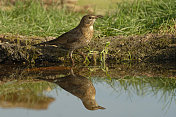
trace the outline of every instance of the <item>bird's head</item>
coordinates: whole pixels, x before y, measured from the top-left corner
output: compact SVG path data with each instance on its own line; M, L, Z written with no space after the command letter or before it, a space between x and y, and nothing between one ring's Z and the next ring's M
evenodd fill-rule
M93 26L94 23L97 18L102 18L104 16L98 15L87 15L83 16L83 18L81 20L80 24L84 25L85 26Z

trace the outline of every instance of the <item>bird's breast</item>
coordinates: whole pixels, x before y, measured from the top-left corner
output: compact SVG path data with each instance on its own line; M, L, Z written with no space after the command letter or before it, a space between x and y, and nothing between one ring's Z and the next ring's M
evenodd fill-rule
M93 27L91 27L87 28L85 31L84 29L84 33L83 33L85 38L87 39L91 39L93 36Z
M91 40L93 36L93 32L92 32L85 34L85 41L87 44L90 43Z
M91 40L93 36L93 26L88 26L90 27L86 27L82 28L81 33L82 31L83 36L82 34L83 37L81 38L81 42L84 46L90 43Z

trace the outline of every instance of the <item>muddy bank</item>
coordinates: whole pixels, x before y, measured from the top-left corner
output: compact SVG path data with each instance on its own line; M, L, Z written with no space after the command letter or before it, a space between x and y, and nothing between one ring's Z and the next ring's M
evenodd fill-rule
M108 48L107 60L124 61L132 60L139 61L162 62L160 61L176 61L176 36L174 35L161 35L147 34L149 35L139 36L119 37L105 37L100 39L96 39L92 44L91 42L91 47L97 49L95 50L101 51L104 49L107 42L110 42L110 45L106 48Z
M81 51L86 52L89 57L90 61L94 59L94 61L96 60L101 61L99 60L105 59L110 62L113 61L113 62L132 61L155 62L171 62L176 61L176 36L174 35L158 35L151 34L142 36L119 37L111 37L97 38L93 39L89 46L89 50L87 49L81 49ZM11 36L7 36L1 35L0 38L0 62L10 61L17 62L30 62L43 61L62 62L66 60L62 57L66 56L68 52L54 46L49 46L37 47L31 46L34 44L46 41L53 39L53 37L44 38L36 37ZM78 63L79 62L84 60L79 55L76 51L74 56Z
M56 62L60 62L60 58L59 60L58 57L62 57L66 55L68 52L62 49L58 48L54 46L41 46L37 47L33 46L34 44L53 39L52 37L44 38L37 37L33 37L15 36L9 35L7 36L0 36L0 62L17 62L24 63L22 62L29 63L34 63L37 61L45 61Z
M88 78L92 77L97 78L115 78L115 79L128 77L147 77L145 78L151 77L155 77L172 78L176 78L176 69L175 67L176 63L168 64L169 63L162 64L158 64L140 63L137 63L133 64L121 64L102 66L89 66L91 67L76 66L73 68L74 73ZM0 82L2 81L18 79L26 79L30 78L34 79L38 77L54 78L67 75L71 73L70 72L71 67L60 66L59 64L49 64L41 66L35 67L30 67L22 65L9 65L1 64L0 67L1 71L0 72Z

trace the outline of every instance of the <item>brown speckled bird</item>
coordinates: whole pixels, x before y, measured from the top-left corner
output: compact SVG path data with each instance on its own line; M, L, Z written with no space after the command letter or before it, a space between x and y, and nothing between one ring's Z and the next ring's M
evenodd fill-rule
M73 65L74 65L74 61L72 57L72 55L73 51L79 48L81 48L87 46L90 42L93 36L93 25L96 19L98 18L102 18L102 16L100 15L85 15L81 20L78 26L75 28L63 34L57 38L43 43L37 44L38 45L55 45L60 46L65 49L68 50L69 50L69 56Z
M62 88L70 93L75 96L79 98L82 102L86 109L90 110L105 109L105 108L99 105L98 104L95 98L96 92L96 90L93 84L90 80L85 77L78 74L74 74L73 69L71 69L70 75L64 76L65 77L60 77L53 79L48 79L39 77L36 79L38 79L54 83L58 85Z

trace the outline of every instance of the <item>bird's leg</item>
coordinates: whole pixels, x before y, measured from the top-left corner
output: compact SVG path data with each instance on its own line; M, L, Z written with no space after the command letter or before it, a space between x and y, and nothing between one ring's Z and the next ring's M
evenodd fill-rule
M69 52L69 56L73 66L75 65L74 61L72 57L73 50Z

